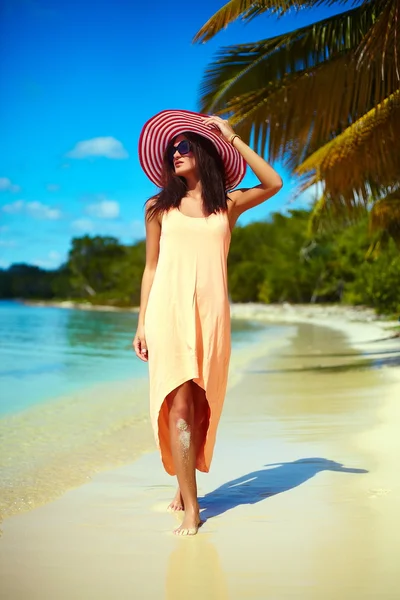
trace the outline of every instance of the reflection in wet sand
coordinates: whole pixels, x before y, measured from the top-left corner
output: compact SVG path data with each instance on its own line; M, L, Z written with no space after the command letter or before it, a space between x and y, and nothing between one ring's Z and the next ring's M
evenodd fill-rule
M219 556L216 548L204 534L191 538L177 538L175 549L171 552L168 563L166 581L166 600L204 600L209 599L228 600L228 589L225 575L222 569Z
M299 325L291 340L291 344L274 357L270 355L256 361L246 370L246 376L239 385L235 396L224 409L226 413L235 417L250 418L255 414L261 419L278 421L284 425L288 438L292 440L304 441L306 435L307 440L335 439L339 436L350 436L371 426L376 408L376 388L383 383L381 370L377 368L365 369L365 360L360 357L360 353L350 350L343 333L307 324ZM368 362L375 360L369 357Z

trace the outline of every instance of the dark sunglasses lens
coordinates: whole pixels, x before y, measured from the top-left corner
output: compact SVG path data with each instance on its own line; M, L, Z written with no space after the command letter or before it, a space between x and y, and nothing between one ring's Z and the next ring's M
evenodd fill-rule
M181 155L184 155L189 153L191 149L189 141L185 140L184 140L180 142L177 147L178 150Z
M188 154L191 150L191 146L189 141L185 140L183 140L176 146L171 146L169 150L168 151L168 157L170 161L172 161L176 152L177 151L178 151L180 155L184 155Z
M174 156L176 150L175 146L171 146L168 150L168 158L171 162L173 160L173 156Z

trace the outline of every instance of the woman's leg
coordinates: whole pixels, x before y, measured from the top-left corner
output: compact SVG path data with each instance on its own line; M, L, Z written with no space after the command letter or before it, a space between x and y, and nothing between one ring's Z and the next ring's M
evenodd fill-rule
M194 441L196 454L196 458L201 450L201 449L204 444L209 424L209 407L205 392L202 388L193 382L194 396L194 420L195 424L194 433Z
M195 470L196 458L195 437L194 433L195 427L195 392L192 381L187 381L168 396L169 414L169 423L171 450L185 511L185 515L181 526L175 530L175 534L186 535L192 535L196 533L200 522L197 495L197 488Z
M178 483L178 487L175 495L173 499L169 505L168 506L167 510L173 512L178 512L184 510L184 504L183 500Z
M194 410L194 423L192 439L194 444L195 458L198 456L201 446L204 442L208 426L209 414L209 410L208 403L206 399L205 391L199 386L193 382L189 382L192 383ZM176 512L184 510L184 502L178 482L178 486L177 491L173 499L168 508L171 512Z

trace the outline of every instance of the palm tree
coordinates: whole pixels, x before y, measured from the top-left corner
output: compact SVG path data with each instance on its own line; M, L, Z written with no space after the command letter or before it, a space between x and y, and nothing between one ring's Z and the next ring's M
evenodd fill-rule
M311 223L314 230L322 227L329 217L341 223L369 212L372 231L384 230L400 244L400 0L365 0L346 11L291 32L256 42L221 48L216 60L206 71L201 88L201 110L228 116L240 135L271 160L280 160L291 172L299 177L298 194L315 184L322 183L323 194L315 206ZM230 0L196 33L195 41L206 41L240 16L245 22L265 13L281 16L290 11L297 11L319 5L351 4L345 0Z

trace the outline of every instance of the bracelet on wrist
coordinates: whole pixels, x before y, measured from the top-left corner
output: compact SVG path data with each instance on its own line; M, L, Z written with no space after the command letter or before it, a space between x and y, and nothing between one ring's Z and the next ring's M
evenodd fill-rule
M233 142L236 138L241 139L241 138L238 134L234 133L234 135L233 133L229 140L230 144L233 145Z

